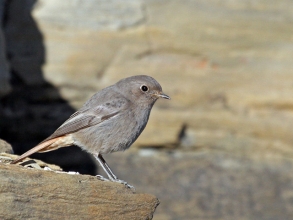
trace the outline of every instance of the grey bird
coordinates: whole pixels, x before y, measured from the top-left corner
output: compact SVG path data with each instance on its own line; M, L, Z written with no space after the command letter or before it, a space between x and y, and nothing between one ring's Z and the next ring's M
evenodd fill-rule
M18 163L35 152L46 152L73 145L76 145L94 156L106 173L110 181L122 183L129 187L133 187L123 180L119 180L114 174L102 156L104 154L119 151L123 151L129 148L142 132L147 124L152 107L158 98L171 99L168 95L164 94L160 85L154 78L144 75L138 75L122 79L112 86L107 87L96 93L77 111L68 118L52 135L30 150L18 157L12 164Z

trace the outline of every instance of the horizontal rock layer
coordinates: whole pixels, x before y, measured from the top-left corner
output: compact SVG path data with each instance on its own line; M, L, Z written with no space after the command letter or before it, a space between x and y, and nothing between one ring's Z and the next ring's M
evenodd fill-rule
M116 183L98 181L95 176L81 175L74 175L55 173L52 171L48 171L24 168L18 165L11 165L0 163L0 219L58 219L62 218L73 219L151 219L156 208L159 203L157 198L151 195L134 193L123 185Z

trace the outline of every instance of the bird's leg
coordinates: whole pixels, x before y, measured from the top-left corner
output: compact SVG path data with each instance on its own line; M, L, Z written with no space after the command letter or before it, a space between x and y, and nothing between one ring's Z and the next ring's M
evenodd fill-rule
M116 182L121 183L125 185L129 188L133 188L134 190L134 187L130 185L125 181L118 179L104 159L101 154L96 154L98 155L94 155L94 156L99 163L100 165L108 176L109 178L112 182ZM100 176L99 177L100 179L104 180L106 179Z
M110 168L104 159L99 153L98 155L94 155L95 157L98 161L100 165L106 173L111 181L115 181L117 178L116 176Z

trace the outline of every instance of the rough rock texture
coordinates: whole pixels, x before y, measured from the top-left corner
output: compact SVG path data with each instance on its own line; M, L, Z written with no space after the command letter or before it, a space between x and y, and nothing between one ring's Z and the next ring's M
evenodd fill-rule
M44 48L46 48L46 62L43 69L45 79L59 90L60 95L72 105L78 107L97 90L126 76L137 74L150 74L160 81L164 89L172 98L172 102L160 102L152 113L150 122L142 136L137 141L136 146L169 146L180 145L186 147L214 146L219 140L224 144L229 144L229 139L253 141L258 146L268 145L273 148L291 154L292 135L290 127L293 123L292 104L291 96L292 92L292 49L292 1L283 0L271 5L266 1L258 0L252 3L240 1L204 1L200 0L188 1L163 0L127 1L90 1L83 5L76 1L22 1L23 5L11 4L6 28L7 42L10 51L18 61L11 63L12 68L18 71L23 80L29 84L31 79L42 81L42 77L33 77L31 72L40 73L40 71L22 70L17 64L29 68L38 65L39 70L45 57ZM22 26L16 26L18 19L30 24L21 43L15 44ZM16 55L19 49L25 55L31 47L30 66L24 63L29 60ZM35 24L28 14L31 9ZM12 15L19 11L22 18ZM31 44L37 42L34 46L20 46ZM63 11L63 13L52 13L52 11ZM47 94L57 93L53 90ZM52 106L52 112L57 107Z
M5 141L4 140L0 139L0 153L8 153L12 154L13 152L12 146L10 144Z
M84 219L151 219L156 208L159 203L158 199L151 195L134 193L120 184L100 181L94 176L82 175L74 175L55 173L52 171L48 171L24 168L18 165L11 165L0 163L0 218L4 220L11 219Z
M121 178L136 186L137 192L147 192L155 195L161 200L154 216L154 220L198 219L221 220L229 220L236 219L247 220L256 219L260 220L277 219L289 220L293 218L293 162L290 158L285 159L277 155L265 156L258 154L253 158L243 155L238 155L233 152L221 152L217 150L209 150L198 152L177 152L179 151L159 152L154 149L145 149L138 152L115 153L105 157L105 158L115 173Z
M216 144L219 139L226 144L224 140L241 138L254 141L257 146L268 145L273 148L292 154L292 129L288 129L293 125L292 100L293 86L289 83L293 80L292 63L292 37L293 3L288 0L283 0L273 4L260 0L251 2L235 1L202 0L184 1L166 0L124 1L91 1L86 4L69 1L64 2L39 0L33 11L33 15L37 22L42 33L46 36L45 45L47 49L47 62L44 69L45 78L60 89L61 95L73 105L77 107L96 90L110 84L126 76L138 74L150 74L160 81L166 93L172 97L172 102L161 102L152 113L150 123L136 144L142 146L172 146L179 143L187 147L199 147ZM62 10L67 13L50 13L57 10Z

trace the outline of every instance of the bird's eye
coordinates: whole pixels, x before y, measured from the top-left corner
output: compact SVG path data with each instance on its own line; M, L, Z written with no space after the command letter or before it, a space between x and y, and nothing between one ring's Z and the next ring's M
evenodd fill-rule
M149 90L149 88L147 86L143 85L140 87L143 92L145 92Z

